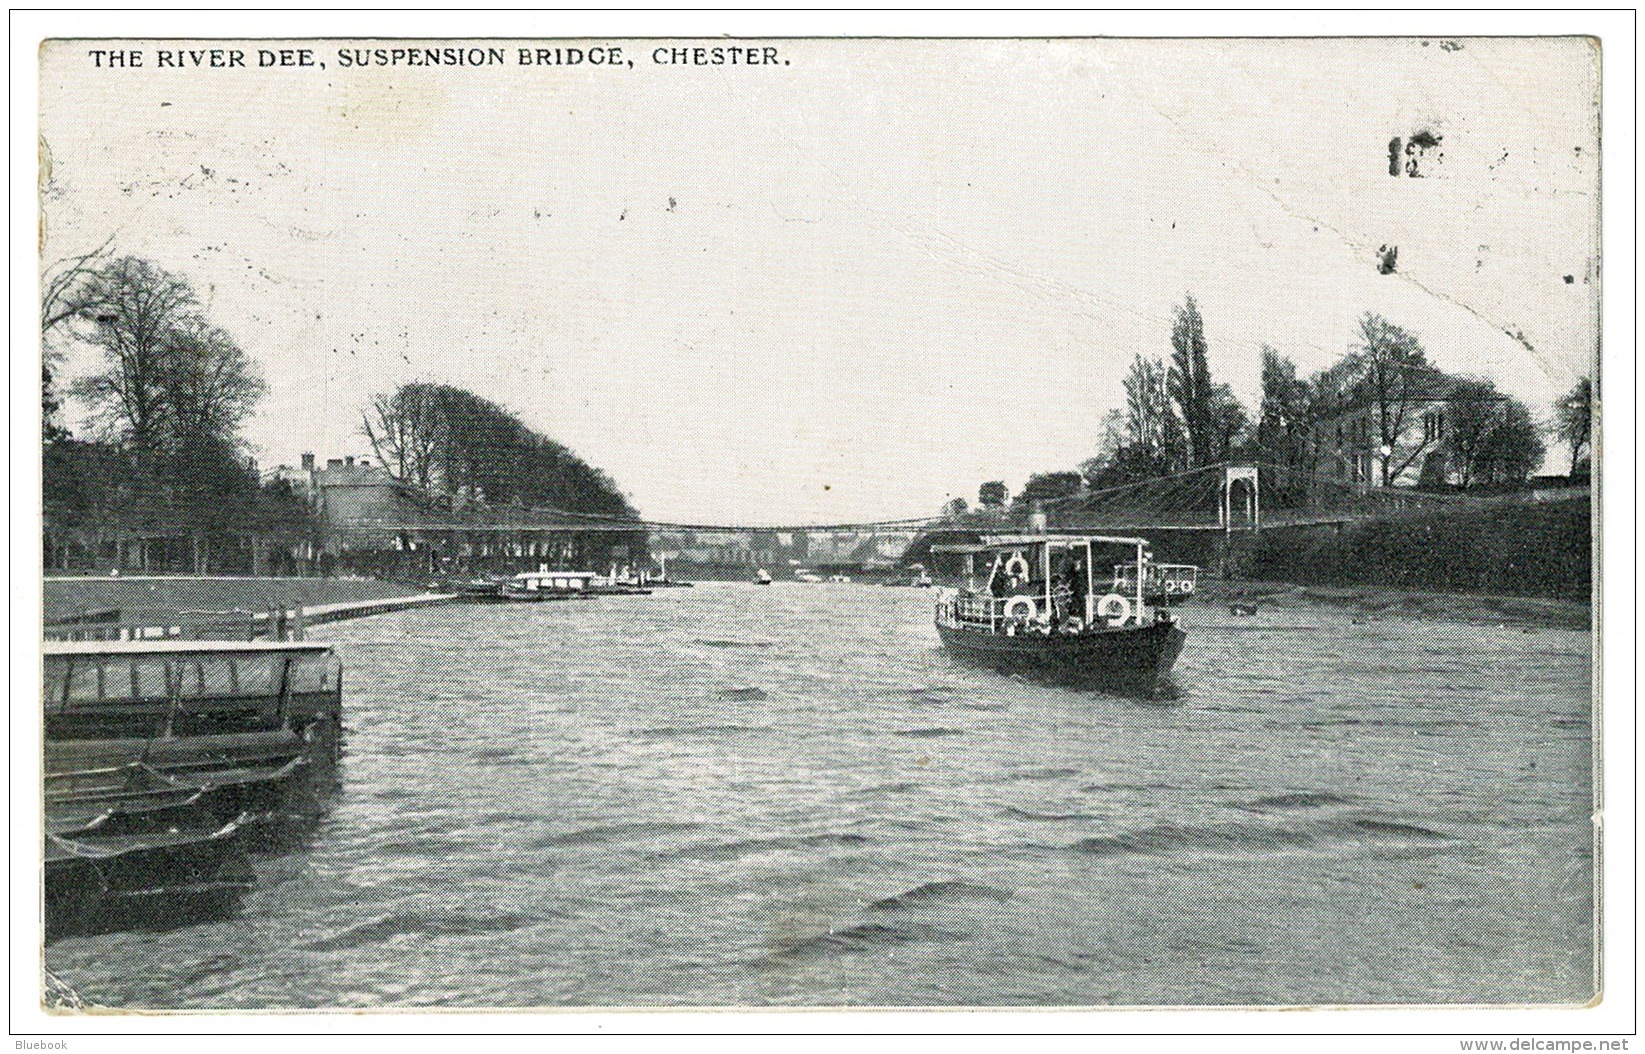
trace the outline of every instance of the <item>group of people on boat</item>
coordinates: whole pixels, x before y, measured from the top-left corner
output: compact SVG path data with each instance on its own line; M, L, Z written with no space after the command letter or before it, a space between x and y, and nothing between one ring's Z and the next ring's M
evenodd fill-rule
M1040 613L1051 631L1076 631L1083 626L1083 599L1091 592L1090 569L1078 551L1070 549L1053 553L1049 590L1044 577L1036 577L1029 555L1023 549L997 553L991 567L986 589L993 596L1009 603L1012 598L1023 597L1032 600L1036 613L1040 602L1049 597L1049 612Z

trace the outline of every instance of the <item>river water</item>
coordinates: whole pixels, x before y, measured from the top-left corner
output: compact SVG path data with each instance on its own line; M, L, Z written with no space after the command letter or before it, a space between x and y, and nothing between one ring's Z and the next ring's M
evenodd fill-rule
M652 595L560 604L437 607L322 627L344 659L348 750L332 811L304 848L256 860L260 884L237 918L173 930L67 938L47 947L47 965L92 1003L135 1008L1262 1004L1583 1002L1593 995L1591 639L1585 631L1362 616L1305 602L1267 603L1250 619L1202 603L1180 608L1188 637L1169 696L1147 699L1072 691L976 669L942 651L930 622L930 592L859 585L709 583Z

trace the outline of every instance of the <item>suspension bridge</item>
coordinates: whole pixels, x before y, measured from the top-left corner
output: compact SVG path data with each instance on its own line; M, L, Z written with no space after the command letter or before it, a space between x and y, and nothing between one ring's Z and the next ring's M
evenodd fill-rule
M1096 532L1220 531L1233 533L1271 528L1330 525L1444 510L1462 510L1536 499L1541 492L1516 491L1493 495L1378 485L1339 477L1324 471L1260 462L1227 462L1136 482L953 514L846 522L803 524L694 523L554 511L566 523L594 529L677 533L752 534L904 533L937 530L1013 530L1035 526L1033 516L1043 515L1046 530Z
M443 552L521 557L564 557L570 538L603 536L631 551L622 540L644 536L651 557L702 565L806 564L842 568L886 567L919 555L922 541L1033 531L1123 534L1149 537L1180 558L1221 561L1225 554L1250 546L1263 531L1342 527L1352 523L1447 511L1463 514L1492 506L1550 497L1543 492L1519 491L1495 496L1376 485L1305 466L1246 462L1215 464L1141 481L944 515L829 523L763 524L676 521L531 508L473 509L460 513L423 507L416 514L356 519L352 527L402 535L407 549L419 549L425 539Z

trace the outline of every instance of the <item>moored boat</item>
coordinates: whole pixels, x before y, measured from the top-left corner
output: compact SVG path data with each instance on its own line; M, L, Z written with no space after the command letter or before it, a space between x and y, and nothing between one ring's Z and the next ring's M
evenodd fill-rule
M752 584L761 585L771 585L774 579L762 568L757 570Z
M141 763L168 774L284 765L300 755L317 764L334 764L340 752L341 667L330 645L318 642L164 640L109 642L45 642L43 695L47 778Z
M530 602L619 595L649 595L651 589L622 583L615 575L608 577L589 571L540 571L517 574L503 584L500 594L507 600Z
M43 643L45 889L50 933L156 923L231 910L255 881L245 857L244 833L253 828L277 843L287 821L310 822L320 813L320 792L329 787L341 754L341 665L324 642L160 640Z
M107 813L83 825L47 829L44 842L45 918L47 937L148 925L168 926L230 915L255 885L255 874L237 837L239 821L221 822L191 802L161 810Z
M990 538L977 545L934 547L934 551L964 554L967 587L941 592L936 607L936 628L943 644L955 653L998 668L1024 672L1074 684L1152 686L1169 673L1184 643L1184 633L1169 613L1150 605L1142 589L1147 541L1137 538L1090 535L1030 535ZM1100 593L1094 570L1098 549L1123 546L1134 551L1133 591L1129 596L1112 591Z

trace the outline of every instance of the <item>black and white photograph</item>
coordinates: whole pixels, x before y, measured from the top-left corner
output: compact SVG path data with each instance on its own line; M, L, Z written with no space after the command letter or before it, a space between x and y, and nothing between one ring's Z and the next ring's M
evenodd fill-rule
M1279 36L920 36L658 35L634 14L623 36L380 32L312 35L111 32L93 16L37 40L32 206L12 221L39 261L14 314L14 431L39 474L15 486L13 589L38 589L38 613L13 625L31 694L13 693L15 863L13 987L46 1024L349 1012L357 1030L408 1011L531 1013L544 1030L578 1027L574 1011L710 1012L1343 1008L1561 1009L1570 1032L1608 999L1605 916L1635 892L1601 882L1612 833L1602 789L1610 721L1601 705L1602 629L1633 601L1602 581L1634 539L1600 530L1621 383L1600 356L1606 314L1633 309L1602 268L1602 81L1633 72L1588 32Z

